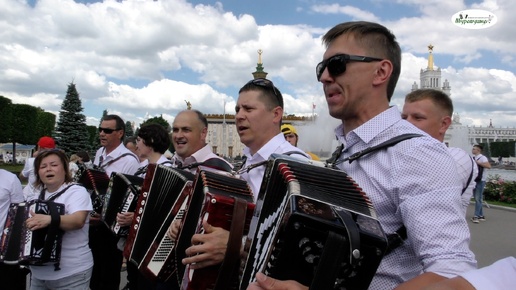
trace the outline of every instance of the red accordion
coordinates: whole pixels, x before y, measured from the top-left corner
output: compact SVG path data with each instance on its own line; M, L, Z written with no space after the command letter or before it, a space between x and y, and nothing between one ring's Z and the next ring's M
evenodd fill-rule
M238 269L240 262L240 252L242 239L248 230L255 206L252 193L246 181L235 177L226 172L218 171L205 167L199 167L194 184L193 192L188 203L188 209L180 231L176 249L177 261L181 261L185 256L185 250L191 246L191 238L194 233L203 233L202 222L207 221L210 225L227 229L230 233L225 259L222 264L195 270L188 269L178 262L178 275L183 278L181 289L197 290L206 289L236 289L238 285Z
M109 186L110 178L105 171L100 169L86 168L83 167L83 169L77 172L76 175L75 181L83 186L87 189L90 194L92 200L93 208L93 213L98 213L99 215L102 211L104 197L106 193Z
M60 259L62 238L63 232L59 229L59 225L52 224L47 227L32 231L26 227L26 221L30 216L30 211L40 214L53 215L64 215L65 207L63 204L50 201L32 200L32 201L15 204L11 204L8 213L0 245L0 261L7 264L42 265L49 262L58 263Z

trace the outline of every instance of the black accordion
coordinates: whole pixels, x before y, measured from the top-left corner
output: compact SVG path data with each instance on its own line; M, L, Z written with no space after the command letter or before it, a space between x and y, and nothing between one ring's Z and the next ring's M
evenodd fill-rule
M107 174L103 169L88 168L81 166L79 171L75 174L74 181L84 186L90 194L92 200L93 210L92 214L96 213L101 214L103 207L103 200L109 186L110 178Z
M37 265L42 265L48 263L59 263L60 259L63 232L58 225L51 224L47 227L32 231L26 227L26 221L30 216L30 211L40 214L53 215L64 215L65 211L65 205L51 201L32 200L32 201L15 204L11 204L8 213L0 246L0 261L6 264Z
M240 263L240 251L243 237L248 232L255 206L252 192L247 182L234 176L227 172L200 166L195 179L191 197L188 202L187 211L178 238L176 251L177 262L186 257L185 250L192 245L190 240L194 234L203 232L202 222L205 221L215 227L220 227L229 231L229 239L225 258L221 265L215 265L195 270L191 270L178 262L178 277L183 278L181 289L190 290L212 289L221 290L238 289L238 270Z
M113 172L111 175L109 184L103 201L103 205L101 217L102 220L112 232L118 236L124 237L128 235L129 230L129 226L121 227L116 221L117 213L133 212L135 209L137 201L143 182L143 178L132 175L123 174L121 173Z
M140 272L151 279L167 280L175 271L175 261L166 267L166 260L171 258L174 242L167 237L166 233L174 218L178 218L183 214L181 208L190 190L194 175L186 171L161 165L149 164L140 196L138 200L133 221L124 250L124 255L129 261L137 266Z
M259 206L253 219L249 238L244 249L248 254L241 280L240 289L245 289L254 279L257 272L261 272L274 278L282 280L294 280L313 289L367 289L383 257L387 247L387 238L377 218L376 213L368 197L362 190L345 172L320 166L283 155L273 154L269 159L257 202Z

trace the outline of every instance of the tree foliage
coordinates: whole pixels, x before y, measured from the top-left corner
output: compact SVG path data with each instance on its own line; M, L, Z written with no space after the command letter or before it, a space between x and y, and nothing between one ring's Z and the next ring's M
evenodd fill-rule
M84 114L82 114L83 108L75 85L72 81L68 86L67 92L60 111L55 136L60 149L62 149L69 155L81 151L88 151L91 149L91 145L89 141L89 134L86 123L86 118Z
M507 141L503 142L497 142L481 143L482 147L483 145L483 150L482 154L488 157L507 157L516 156L516 151L515 153L516 147L516 141Z
M29 144L36 144L40 136L37 136L35 128L37 128L38 112L39 109L33 106L25 104L14 104L11 106L12 110L12 122L13 126L12 131L10 138L12 143Z
M35 128L36 132L35 136L38 136L38 141L40 136L52 136L56 122L56 117L53 113L47 112L40 108L38 108L37 119L37 127Z
M168 130L166 131L169 132L171 131L171 127L169 123L161 116L157 117L149 118L139 125L142 126L146 124L156 123L161 125Z
M133 129L133 126L130 121L126 121L125 126L125 137L130 137L135 135L135 133Z
M11 130L13 129L12 120L12 101L6 97L0 96L0 143L6 143L11 141L10 137L11 135Z
M51 113L47 112L40 108L25 104L13 104L11 100L0 95L0 143L13 143L13 156L16 156L16 143L23 144L36 144L40 137L45 136L51 136L55 125L55 115ZM13 157L13 164L15 161Z
M88 125L87 128L89 135L89 142L91 150L95 150L96 148L100 147L100 143L98 133L98 129L96 126Z

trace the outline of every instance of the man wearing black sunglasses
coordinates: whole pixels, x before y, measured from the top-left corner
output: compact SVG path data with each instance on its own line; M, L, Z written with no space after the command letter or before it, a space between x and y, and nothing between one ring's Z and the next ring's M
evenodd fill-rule
M108 228L101 224L95 225L95 220L98 221L100 217L91 217L90 233L90 247L93 253L94 263L93 271L90 283L90 289L95 290L101 289L104 290L109 289L118 290L120 282L120 273L123 259L121 251L117 248L118 237L115 237ZM138 157L123 145L125 133L125 122L117 115L107 115L103 117L99 130L99 136L102 147L97 150L94 161L94 165L104 170L109 177L112 172L116 172L133 175L137 170L140 163Z
M418 289L475 268L477 263L469 247L469 228L462 212L460 195L462 187L452 158L447 152L445 145L427 135L405 140L385 149L376 151L351 162L341 161L356 153L405 134L421 134L420 130L401 118L399 110L389 104L399 76L401 67L401 50L394 35L385 27L375 23L365 22L346 22L333 27L321 38L326 48L322 62L316 66L316 79L322 83L330 115L343 122L335 130L335 135L344 146L336 165L350 175L370 198L376 210L380 222L386 234L390 234L405 226L408 238L402 244L384 257L368 289ZM307 289L295 281L279 281L260 275L257 282L250 285L248 289Z

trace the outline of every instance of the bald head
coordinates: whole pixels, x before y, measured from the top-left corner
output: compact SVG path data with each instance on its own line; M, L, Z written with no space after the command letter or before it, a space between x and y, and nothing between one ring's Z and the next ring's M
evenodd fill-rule
M206 145L207 127L207 121L203 114L196 110L184 110L179 113L174 120L172 127L172 139L176 154L183 158L189 157L196 152L201 149Z

